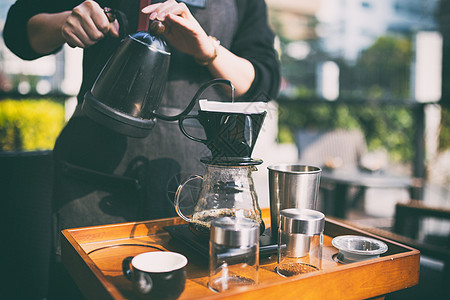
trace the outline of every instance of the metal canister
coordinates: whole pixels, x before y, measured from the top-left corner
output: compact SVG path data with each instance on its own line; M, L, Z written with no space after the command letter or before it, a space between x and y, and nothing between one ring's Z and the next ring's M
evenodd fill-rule
M285 209L280 212L280 218L278 240L278 248L277 273L286 277L309 272L321 269L322 261L323 234L324 228L324 214L318 211L307 209L295 209Z

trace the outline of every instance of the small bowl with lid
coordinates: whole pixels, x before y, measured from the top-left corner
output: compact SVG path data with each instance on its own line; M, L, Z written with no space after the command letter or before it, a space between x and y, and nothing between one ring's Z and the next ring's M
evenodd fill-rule
M357 262L377 258L388 250L388 246L383 242L379 240L372 238L362 236L348 235L345 235L336 237L332 240L332 245L340 251L334 258L340 263L346 264L348 263Z

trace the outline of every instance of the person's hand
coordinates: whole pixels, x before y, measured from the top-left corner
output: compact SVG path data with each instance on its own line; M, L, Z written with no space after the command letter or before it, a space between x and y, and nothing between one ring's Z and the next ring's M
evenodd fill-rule
M165 26L164 35L166 39L173 47L179 51L193 56L196 61L207 67L213 77L218 78L223 78L231 81L235 87L234 92L235 96L240 96L246 93L249 89L255 77L255 70L252 63L248 60L233 53L224 47L216 43L204 30L191 13L186 5L173 0L169 0L162 3L156 3L143 8L142 12L149 15L149 19L162 21ZM232 94L232 90L226 87L225 92Z
M165 26L165 30L164 35L167 41L175 48L181 52L191 55L200 60L206 60L214 56L215 52L215 46L196 19L193 16L187 7L184 3L179 3L174 0L169 0L165 2L150 5L142 9L142 12L149 15L149 20L158 20L163 22Z
M72 47L76 47L85 48L93 45L105 37L105 35L109 34L115 37L119 37L119 25L117 20L110 22L104 12L97 2L88 0L75 7L65 21L61 29L62 35L68 45Z

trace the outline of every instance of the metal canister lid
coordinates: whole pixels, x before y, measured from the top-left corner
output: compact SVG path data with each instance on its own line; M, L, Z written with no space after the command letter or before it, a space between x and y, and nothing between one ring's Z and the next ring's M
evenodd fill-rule
M259 226L258 222L248 218L224 217L211 221L211 233L210 240L217 244L233 247L246 246L256 245L259 241Z
M300 234L313 235L318 234L323 232L324 228L324 223L325 218L324 214L318 211L307 209L290 208L292 209L285 209L280 212L280 226L281 230L291 233L296 234Z

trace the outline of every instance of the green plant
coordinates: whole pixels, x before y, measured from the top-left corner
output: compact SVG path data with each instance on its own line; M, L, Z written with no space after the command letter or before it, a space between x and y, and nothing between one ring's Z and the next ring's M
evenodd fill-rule
M281 143L290 143L294 140L293 135L297 129L309 129L326 130L336 128L352 129L359 128L364 134L369 150L376 150L382 148L386 149L389 153L392 160L398 162L410 162L413 158L413 152L414 126L413 122L412 111L406 107L386 105L384 106L372 106L368 104L332 103L302 103L302 101L284 101L279 103L279 127L280 129L278 138Z
M376 99L384 98L397 99L408 99L410 92L410 72L413 53L411 40L405 37L391 36L382 36L376 40L374 44L362 52L355 67L355 72L357 76L354 80L359 82L367 91L371 98Z
M60 103L49 100L4 100L0 102L0 151L29 151L53 149L54 144L57 137L64 125L64 106Z
M442 106L441 117L441 124L439 142L439 147L441 151L450 150L450 106Z

